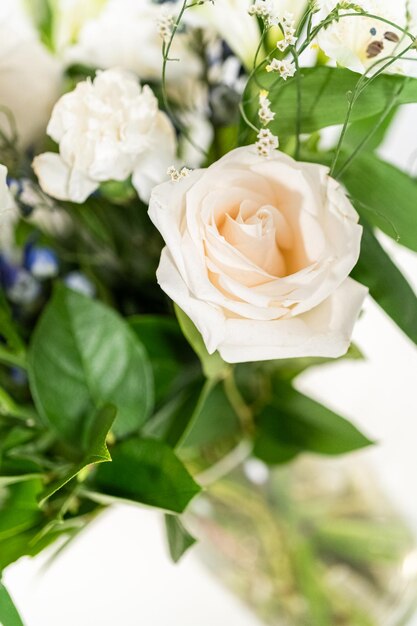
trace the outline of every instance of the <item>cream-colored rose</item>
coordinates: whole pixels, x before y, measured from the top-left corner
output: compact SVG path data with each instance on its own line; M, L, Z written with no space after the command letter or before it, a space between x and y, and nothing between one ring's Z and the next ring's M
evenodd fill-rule
M358 224L358 216L339 184L329 177L327 168L315 164L299 163L277 150L268 158L260 157L254 145L234 150L206 170L197 170L178 182L165 183L155 188L151 197L149 214L165 241L157 276L160 286L192 320L200 332L210 354L217 350L226 362L239 362L309 356L337 357L345 353L349 345L353 327L367 291L363 286L350 279L349 275L359 256L362 229Z
M141 199L147 201L154 186L164 180L168 166L175 162L176 146L175 131L168 117L158 109L158 101L150 88L145 85L142 89L133 73L115 69L98 73L94 81L88 80L78 83L74 91L64 95L55 106L47 132L59 145L59 154L45 153L35 158L33 166L43 190L54 198L81 203L98 188L101 182L112 180L122 181L132 175L132 181Z
M404 38L401 31L380 20L366 16L354 15L335 20L326 28L321 29L318 36L318 43L320 47L331 60L353 71L361 73L368 72L370 75L381 68L390 60L392 55L397 54L411 42L408 38ZM407 8L405 0L358 0L357 4L371 14L382 17L404 28L407 26ZM323 20L337 4L337 0L321 0L321 10L317 15L317 22ZM392 72L402 71L403 65L400 61L396 61L386 70ZM351 9L340 13L352 13Z
M38 34L21 5L20 0L1 0L0 5L0 106L7 109L13 116L17 129L19 146L25 148L38 139L44 132L53 106L60 95L63 71L61 65L47 50L40 41ZM10 136L10 126L4 114L0 112L0 130Z

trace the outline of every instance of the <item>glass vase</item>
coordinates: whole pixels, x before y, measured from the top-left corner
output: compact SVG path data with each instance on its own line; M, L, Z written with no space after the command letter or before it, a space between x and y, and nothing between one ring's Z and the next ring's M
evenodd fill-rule
M188 520L191 529L200 541L199 550L201 557L218 579L242 599L258 617L261 623L273 626L400 626L406 624L416 604L417 592L417 543L407 525L381 490L367 464L350 456L332 461L307 456L289 465L272 469L255 460L247 460L225 477L210 486L195 503Z

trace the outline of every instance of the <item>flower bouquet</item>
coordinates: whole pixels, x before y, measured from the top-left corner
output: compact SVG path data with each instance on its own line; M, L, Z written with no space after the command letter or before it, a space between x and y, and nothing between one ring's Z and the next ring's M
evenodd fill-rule
M417 188L413 177L380 158L378 151L402 104L417 103L415 19L412 2L309 0L180 0L173 2L129 0L1 0L0 19L0 572L21 557L63 548L105 508L123 500L158 509L164 515L170 554L176 562L199 537L207 546L207 528L217 550L235 556L243 577L232 576L234 589L246 595L257 580L250 603L266 624L381 626L380 613L358 599L390 592L392 580L415 540L388 505L373 504L351 481L321 508L313 506L319 475L303 465L306 453L336 457L374 444L347 419L297 390L297 377L308 369L339 359L362 359L360 348L351 344L352 330L366 298L373 298L408 337L417 344L417 297L385 248L381 232L417 252ZM0 624L11 626L23 624L6 589L0 581ZM341 561L357 594L336 594L333 566ZM262 488L247 483L252 468L262 475ZM226 550L225 541L241 543L242 553ZM207 523L207 502L218 529ZM302 481L305 497L290 493ZM249 531L254 544L239 541Z

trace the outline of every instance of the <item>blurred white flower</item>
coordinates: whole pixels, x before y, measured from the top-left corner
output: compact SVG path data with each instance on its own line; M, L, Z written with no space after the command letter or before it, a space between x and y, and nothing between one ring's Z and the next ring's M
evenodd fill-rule
M397 53L410 43L409 38L404 38L401 31L380 20L365 16L359 16L341 17L338 21L334 21L326 28L321 30L318 36L318 43L320 47L331 60L353 71L363 73L375 64L375 70L379 69L388 61L390 56ZM405 0L399 0L394 3L390 0L359 0L355 2L372 14L380 16L404 28L407 24L407 4ZM337 4L337 0L322 0L321 9L317 16L317 21L324 19ZM400 71L403 67L399 61L390 66L389 71ZM351 9L341 13L352 13Z
M4 165L0 165L0 251L9 251L13 245L15 226L19 218L19 214L12 197L7 184L7 169Z
M96 17L108 0L49 0L53 13L53 42L57 51L61 52L76 42L78 35L84 24L88 20Z
M222 37L247 68L251 68L261 34L257 20L248 13L253 5L253 0L216 0L213 6L209 3L196 7L188 12L200 20L200 26L213 29L218 35ZM306 0L271 0L266 4L271 10L271 15L281 17L288 12L292 13L296 22L300 18L307 4Z
M142 81L160 80L162 69L162 41L158 28L158 21L167 9L162 6L156 5L150 0L109 0L96 18L86 21L80 30L77 44L68 50L66 56L67 62L77 62L99 68L105 69L117 66L135 72ZM192 50L189 44L189 36L185 33L176 33L170 56L180 61L170 62L166 80L176 82L201 74L202 66L199 58ZM175 4L170 6L174 15L178 10Z
M0 7L0 105L12 113L17 127L20 147L26 147L40 137L45 130L52 108L61 93L62 69L60 64L47 50L40 41L37 31L22 7L20 0L1 0ZM0 112L0 131L10 135L10 126L4 114Z
M60 200L69 200L81 203L106 180L124 180L132 174L132 181L141 199L147 201L153 186L165 179L167 167L175 161L176 143L174 128L165 113L159 111L156 97L148 86L141 88L135 76L123 70L114 69L98 73L94 81L88 80L78 83L75 90L63 96L55 106L48 128L48 133L59 145L59 154L45 153L35 158L33 165L43 191Z

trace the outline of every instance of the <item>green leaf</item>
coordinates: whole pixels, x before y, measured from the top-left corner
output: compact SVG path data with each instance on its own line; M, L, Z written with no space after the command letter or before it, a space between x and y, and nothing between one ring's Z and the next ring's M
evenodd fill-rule
M29 378L31 390L39 413L50 426L66 441L77 446L88 428L88 422L96 412L106 404L117 406L118 414L113 430L118 438L139 429L145 423L151 411L153 403L153 385L151 368L143 346L124 320L106 306L69 289L59 286L37 325L30 347L29 358Z
M193 447L207 445L234 435L241 432L241 424L238 416L229 401L224 389L223 383L219 382L206 388L200 399L200 403L198 405L181 442L181 447Z
M268 91L272 103L271 108L277 115L269 126L272 132L282 137L295 133L297 110L297 80L301 79L302 100L301 133L312 133L328 126L342 124L345 119L349 102L348 98L361 76L346 69L319 66L310 68L302 68L300 77L284 81L273 73L261 72L256 75L260 86ZM386 104L401 84L406 83L400 95L398 104L417 102L417 79L394 75L383 74L374 80L371 88L364 91L353 108L351 122L374 116L385 110ZM257 98L253 99L253 109L257 108Z
M364 138L371 134L369 139L362 149L368 152L375 151L383 142L392 124L394 119L398 112L398 107L395 107L374 133L374 128L380 124L381 114L379 113L371 117L360 120L349 125L347 133L343 144L353 149L360 145Z
M24 625L13 602L13 601L3 583L0 582L0 624L3 626L24 626Z
M369 288L372 297L413 342L417 344L417 297L410 285L385 251L369 227L365 224L363 235L360 259L352 274L354 278Z
M348 191L357 210L367 221L412 250L417 251L417 183L407 174L371 154L362 153L356 157L344 173L341 178Z
M178 516L170 515L165 515L165 523L168 541L169 549L172 560L176 563L178 562L190 547L196 543L196 539L190 535L181 522Z
M157 412L145 425L140 433L146 438L162 439L173 448L179 445L184 438L195 418L196 413L201 405L208 390L212 385L211 380L204 383L204 379L201 378L183 389Z
M143 504L179 513L183 512L190 501L201 489L169 446L163 442L155 440L134 438L121 443L112 450L112 463L98 466L93 486L98 486L101 491L108 495L130 500Z
M116 408L110 405L98 411L90 428L88 433L85 456L81 462L76 464L59 479L47 487L39 496L39 503L41 507L48 499L78 475L84 468L90 465L99 463L108 462L112 460L106 444L106 439L116 417L117 412Z
M26 421L27 420L33 420L36 416L36 415L31 407L30 408L18 405L4 389L0 387L0 416L7 416L12 417Z
M185 378L190 375L189 370L191 365L194 377L196 369L196 358L184 336L176 319L171 317L155 316L135 316L129 319L130 326L144 346L149 356L155 383L155 403L158 404L177 389L183 387Z
M344 418L285 384L281 384L274 389L274 397L271 403L262 410L257 423L258 428L255 444L255 454L264 461L271 464L284 462L305 451L328 455L336 455L360 449L373 443L359 431L356 427Z
M201 335L193 323L183 311L176 305L174 305L175 311L182 331L187 340L200 359L205 376L210 379L212 378L216 379L223 378L229 369L229 365L225 363L218 352L214 352L211 356L208 352Z
M38 506L37 499L38 495L42 489L42 481L38 478L15 483L9 485L1 488L0 509L0 541L9 540L14 536L38 525L42 519L42 514Z

